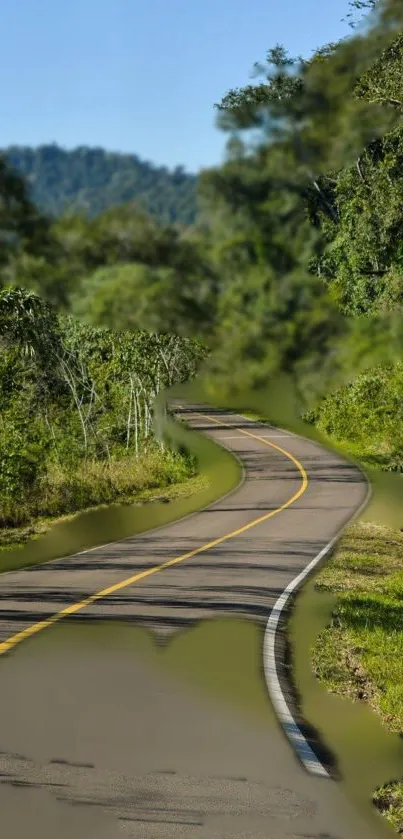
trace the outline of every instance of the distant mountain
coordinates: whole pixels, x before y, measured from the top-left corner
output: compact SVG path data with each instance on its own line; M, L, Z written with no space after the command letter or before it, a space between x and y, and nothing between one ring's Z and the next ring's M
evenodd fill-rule
M13 167L26 178L30 186L32 198L41 210L52 216L58 216L67 211L83 213L89 216L94 216L111 207L135 200L151 215L166 223L176 222L188 225L195 221L197 176L186 173L182 166L170 171L164 166L159 167L140 159L134 154L111 153L100 148L79 147L73 150L65 150L54 144L35 147L10 146L2 151Z

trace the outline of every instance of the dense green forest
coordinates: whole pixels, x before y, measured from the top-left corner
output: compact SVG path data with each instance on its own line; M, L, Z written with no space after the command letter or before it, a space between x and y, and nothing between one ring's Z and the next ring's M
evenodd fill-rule
M133 202L108 210L93 218L78 214L66 214L57 219L46 216L31 199L28 184L3 160L0 164L0 188L4 205L0 209L0 234L3 244L0 254L0 287L20 285L36 291L52 303L65 311L70 311L73 305L72 299L82 300L85 308L89 287L92 291L111 288L113 299L119 286L119 266L131 265L129 291L136 298L137 304L127 315L133 326L138 306L145 307L144 295L162 285L171 301L180 286L184 296L188 288L188 311L197 307L198 288L201 308L206 294L205 285L213 270L197 226L182 229L175 225L159 222ZM151 319L145 321L146 327L154 322L154 308L170 313L162 298L154 294ZM89 301L89 308L94 317L98 314L94 298L94 306ZM126 303L122 288L122 306ZM115 306L120 302L114 299Z
M176 223L186 226L194 223L196 215L196 197L197 177L184 171L183 167L178 166L173 170L141 160L137 155L108 152L101 148L80 147L72 150L65 150L54 143L36 148L13 146L4 149L5 157L12 167L25 178L29 186L30 197L44 213L57 217L66 212L84 214L92 217L118 205L136 201L147 213L165 223Z
M231 280L226 301L237 300L237 344L227 341L233 327L228 318L220 323L222 347L227 344L234 364L234 353L239 346L239 364L255 382L263 385L276 370L289 372L298 381L301 405L310 403L303 416L336 440L347 441L366 461L379 463L384 469L403 470L403 394L401 313L403 298L403 41L399 4L369 2L351 2L352 38L320 48L309 60L294 59L279 45L269 51L265 62L255 67L261 79L241 89L230 90L217 105L221 127L228 132L235 158L219 171L203 176L202 184L210 193L225 224L215 237L228 266L240 280ZM365 38L353 30L361 11L381 11ZM242 138L245 129L254 129L259 139L253 146ZM228 360L221 351L219 365L224 373Z
M402 297L402 186L403 43L399 5L387 0L372 27L341 42L318 49L309 60L294 59L279 45L269 50L257 82L225 94L217 106L219 122L229 135L228 160L223 166L203 172L199 180L199 213L197 224L185 228L156 218L131 201L90 215L69 213L53 218L34 202L30 183L3 157L0 168L0 233L2 240L0 272L3 359L1 372L3 469L9 469L10 498L3 498L3 520L15 518L15 500L34 479L20 464L16 453L25 439L30 462L38 458L32 475L45 486L55 463L64 461L60 452L70 450L79 463L113 464L133 451L137 459L152 431L150 419L136 431L141 410L135 401L133 375L142 358L129 343L146 340L140 336L168 336L182 359L173 380L194 375L202 359L219 392L266 384L279 372L288 374L298 390L301 413L329 434L357 445L364 457L378 459L384 468L403 469L401 337L400 316ZM150 366L166 363L155 347L148 358ZM111 368L122 391L112 396ZM15 452L10 462L6 439L16 439ZM161 386L168 381L161 371L157 374Z

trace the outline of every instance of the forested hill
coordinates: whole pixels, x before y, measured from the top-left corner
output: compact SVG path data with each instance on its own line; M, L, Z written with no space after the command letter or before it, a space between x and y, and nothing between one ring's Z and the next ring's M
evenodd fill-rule
M58 216L65 211L84 213L92 217L114 206L136 201L151 215L165 223L177 222L187 225L194 223L196 212L196 196L197 176L185 172L181 166L171 170L162 166L158 167L140 159L134 154L124 154L109 152L101 148L79 147L73 150L66 150L53 143L36 148L16 146L7 147L4 152L11 165L26 178L31 190L31 197L41 210L53 216Z

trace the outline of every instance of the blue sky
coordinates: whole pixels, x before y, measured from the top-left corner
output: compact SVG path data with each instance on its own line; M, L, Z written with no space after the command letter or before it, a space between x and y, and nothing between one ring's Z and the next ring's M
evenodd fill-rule
M253 63L264 58L268 48L278 42L283 43L291 53L308 56L314 48L348 33L347 25L341 21L347 10L348 0L63 0L1 0L2 48L0 55L0 72L3 79L0 148L12 143L31 145L54 142L69 148L79 145L102 146L113 151L132 152L147 160L170 166L182 164L190 171L218 163L222 159L225 138L214 126L214 105L229 88L247 84Z

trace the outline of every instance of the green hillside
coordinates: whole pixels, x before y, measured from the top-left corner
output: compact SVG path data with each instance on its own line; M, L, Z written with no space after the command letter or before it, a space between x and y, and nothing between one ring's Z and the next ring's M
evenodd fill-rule
M148 162L140 160L136 155L108 152L101 148L80 147L73 150L66 150L54 144L36 148L16 146L7 147L4 152L11 165L26 178L30 186L31 197L41 210L53 216L58 216L65 211L84 213L90 216L94 216L112 207L136 200L151 215L166 223L178 222L186 225L194 223L196 212L196 194L197 176L185 172L181 166L171 170L163 166L158 167Z

